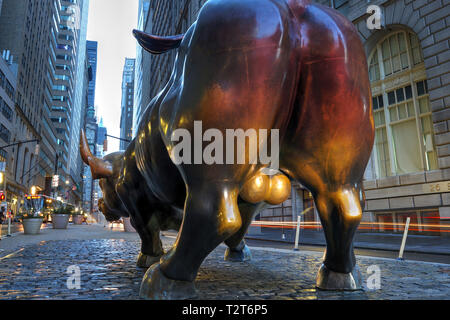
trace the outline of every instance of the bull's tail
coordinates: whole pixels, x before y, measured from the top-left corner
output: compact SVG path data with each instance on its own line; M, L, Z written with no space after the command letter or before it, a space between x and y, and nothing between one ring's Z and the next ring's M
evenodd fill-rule
M179 47L184 37L184 34L173 36L157 36L145 33L137 30L133 30L133 34L141 46L147 51L153 54L161 54L171 50Z

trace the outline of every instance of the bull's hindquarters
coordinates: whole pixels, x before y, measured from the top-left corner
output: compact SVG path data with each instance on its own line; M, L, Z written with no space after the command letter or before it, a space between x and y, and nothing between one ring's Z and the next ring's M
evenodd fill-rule
M301 27L299 32L305 46L301 48L302 56L298 97L290 127L296 129L288 132L282 146L281 168L311 191L323 226L327 244L324 265L319 272L317 279L317 287L322 289L353 290L360 288L360 284L352 242L362 216L360 201L360 191L362 178L371 153L374 139L374 128L372 115L370 85L368 77L366 57L358 34L350 22L334 10L311 4L300 18Z

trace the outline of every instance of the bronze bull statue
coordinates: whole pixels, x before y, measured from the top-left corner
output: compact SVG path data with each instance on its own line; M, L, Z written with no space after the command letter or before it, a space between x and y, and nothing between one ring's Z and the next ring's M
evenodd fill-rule
M290 188L288 180L296 180L312 192L325 234L327 245L323 263L318 273L316 284L321 289L352 290L360 288L360 276L356 264L352 241L362 216L362 178L374 143L374 127L366 56L357 32L351 22L335 10L304 0L210 0L203 6L196 21L184 35L165 37L154 36L135 30L134 34L140 44L150 53L159 54L178 48L173 73L165 88L153 99L143 115L136 137L124 153L111 155L102 160L92 157L82 139L82 158L90 165L94 178L100 178L104 195L102 211L113 216L129 215L142 239L142 254L154 263L162 253L158 230L181 226L174 246L147 270L141 285L141 297L155 299L191 298L195 295L194 281L201 264L208 254L224 241L228 245L227 254L242 259L249 255L243 239L254 215L267 202L278 203L286 198ZM198 149L207 151L208 143L230 129L259 130L256 139L223 152L223 162L216 155L213 162L198 161ZM251 161L251 148L264 149L273 137L277 131L279 152L278 163L281 174L266 176L267 163ZM203 130L214 132L200 144L188 139L181 141L195 152L190 153L179 149L180 133L196 136L199 121ZM244 154L245 162L228 162L237 154Z

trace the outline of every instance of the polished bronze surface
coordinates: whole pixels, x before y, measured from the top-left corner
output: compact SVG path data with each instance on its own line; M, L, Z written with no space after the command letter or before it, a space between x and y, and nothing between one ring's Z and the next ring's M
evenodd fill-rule
M262 173L258 173L258 174L249 179L244 185L240 193L240 197L247 202L257 204L255 203L263 202L266 198L270 190L270 177Z
M84 162L90 166L93 179L97 179L107 177L112 175L112 169L111 164L107 162L97 158L93 156L88 144L84 131L82 130L80 140L80 150L81 156Z
M152 243L157 242L161 222L173 220L179 210L183 210L183 220L174 246L146 275L140 288L143 298L179 298L192 296L192 286L186 284L193 281L204 258L222 242L226 243L235 257L249 257L243 238L254 216L267 203L279 203L289 197L290 180L296 180L312 192L325 233L327 248L318 286L326 290L329 283L334 289L355 290L355 283L338 279L357 279L352 241L361 217L361 181L373 146L374 128L366 58L359 36L352 23L335 10L304 0L209 0L200 11L198 19L183 36L158 37L135 31L134 36L147 51L158 54L178 47L172 76L164 89L152 100L143 116L135 139L122 158L120 178L107 180L137 226L155 220L154 226L139 233L148 233ZM263 162L238 164L197 162L194 151L190 160L175 165L172 161L177 142L171 139L180 128L193 137L197 134L194 123L199 121L204 131L215 130L225 136L227 129L257 130L258 134L257 152L275 136L275 129L279 134L279 170L283 173L272 177L260 177L261 171L269 165ZM224 156L234 157L235 151L245 154L245 159L251 159L248 146L255 147L251 141L232 150L224 150ZM96 171L102 162L84 157ZM270 133L264 137L260 130ZM198 147L191 141L192 150Z
M269 189L268 193L265 198L264 201L272 205L277 205L282 203L288 199L291 191L291 185L290 181L288 177L282 174L277 174L270 177L270 182Z

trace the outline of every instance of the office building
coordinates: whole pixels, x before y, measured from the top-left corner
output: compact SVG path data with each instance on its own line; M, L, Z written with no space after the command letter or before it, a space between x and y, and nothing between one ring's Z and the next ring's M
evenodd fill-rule
M95 92L96 84L97 64L98 42L94 41L87 41L87 52L88 62L91 68L92 74L92 78L93 80L89 82L88 106L86 113L87 118L95 118Z
M120 150L125 150L129 143L125 140L132 141L133 111L134 98L135 94L134 92L135 74L135 59L126 58L123 72L122 83L122 94L121 109L120 132L120 138L122 139L120 142Z
M88 1L76 1L44 0L40 1L22 0L3 0L0 19L0 52L7 49L13 57L13 62L18 65L17 80L17 88L15 96L15 104L19 128L22 133L21 139L36 139L40 141L39 155L33 152L35 148L32 144L19 144L10 151L16 153L17 169L14 174L16 182L22 185L24 190L29 190L31 185L36 185L42 193L51 194L51 179L54 174L60 175L61 186L58 191L63 195L66 180L71 176L69 166L77 162L70 162L70 151L75 149L69 145L71 135L76 135L71 129L72 120L80 117L80 95L76 91L78 69L82 69L83 59L78 60L78 51L87 20Z

